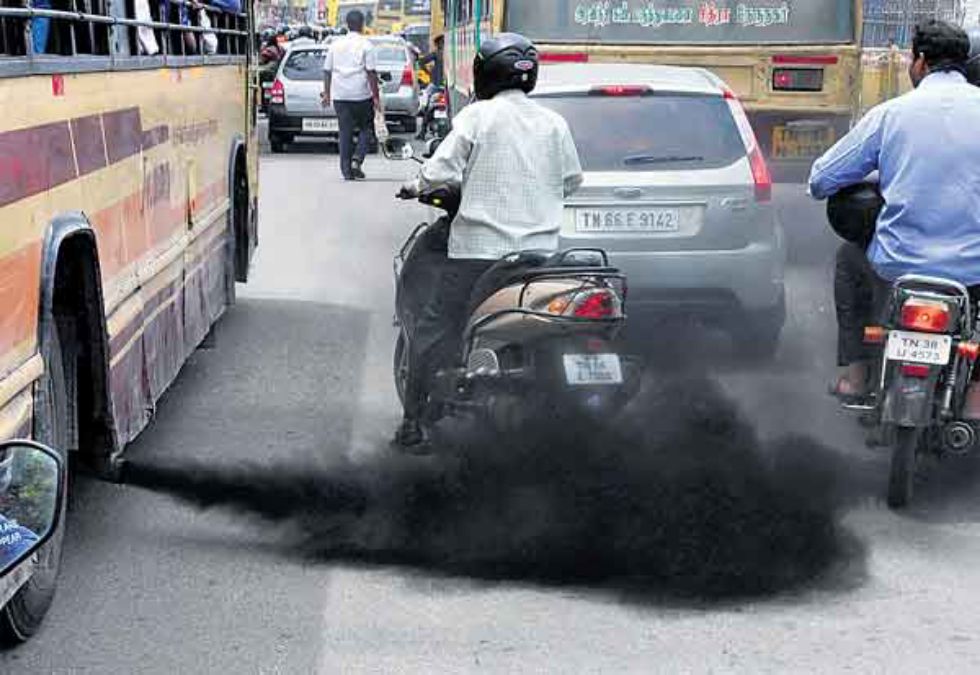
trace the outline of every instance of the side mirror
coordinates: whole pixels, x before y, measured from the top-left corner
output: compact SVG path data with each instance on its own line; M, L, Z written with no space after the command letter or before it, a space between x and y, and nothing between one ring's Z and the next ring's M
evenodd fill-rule
M40 548L58 529L65 489L63 461L58 454L43 445L30 441L12 441L0 444L0 578L11 572Z
M426 144L426 148L423 156L427 159L432 157L438 149L441 144L443 139L438 137L429 140Z
M410 160L415 158L415 152L411 143L406 139L394 137L389 137L382 143L382 150L385 157L391 160L401 161L404 160Z

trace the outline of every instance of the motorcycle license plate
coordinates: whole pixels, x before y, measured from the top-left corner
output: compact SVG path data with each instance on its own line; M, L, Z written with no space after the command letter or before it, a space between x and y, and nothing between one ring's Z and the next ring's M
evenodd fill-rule
M567 354L563 357L566 380L569 385L614 385L623 383L623 376L619 356L615 354Z
M886 356L888 360L937 365L947 365L950 360L952 341L952 337L947 335L939 335L902 331L890 331L886 348Z
M448 119L448 112L445 110L436 109L433 115L435 119Z

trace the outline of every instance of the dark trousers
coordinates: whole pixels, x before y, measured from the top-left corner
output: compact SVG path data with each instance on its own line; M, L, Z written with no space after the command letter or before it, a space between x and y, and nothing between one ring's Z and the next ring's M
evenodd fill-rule
M867 258L866 251L860 246L850 243L843 243L837 251L834 285L836 310L838 321L838 365L843 366L872 359L875 354L875 347L864 344L864 328L869 325L880 324L885 321L892 288L892 284L878 275ZM972 306L976 309L980 296L980 286L969 287Z
M341 167L341 171L344 177L350 180L352 161L356 161L359 166L363 162L368 152L370 139L373 135L374 113L373 101L369 99L364 101L333 101L333 106L338 118L339 130L339 151ZM354 142L355 132L357 136L357 146L355 151Z
M405 418L420 419L434 382L434 376L439 369L459 364L462 354L462 337L468 318L469 303L472 291L479 279L494 262L470 259L451 259L439 243L422 241L413 251L404 267L399 302L407 303L409 321L405 328L409 337L409 370L406 385Z

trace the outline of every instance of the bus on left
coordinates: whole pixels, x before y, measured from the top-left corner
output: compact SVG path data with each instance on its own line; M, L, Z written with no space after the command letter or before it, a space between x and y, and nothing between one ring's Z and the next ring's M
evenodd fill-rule
M157 401L235 297L235 283L247 281L249 262L257 242L257 81L252 7L240 5L241 0L215 0L203 6L189 0L12 0L0 6L0 334L0 439L35 439L111 480L120 471L122 451L150 421ZM32 559L15 592L0 599L0 637L8 643L25 640L37 630L54 594L64 534L63 523Z

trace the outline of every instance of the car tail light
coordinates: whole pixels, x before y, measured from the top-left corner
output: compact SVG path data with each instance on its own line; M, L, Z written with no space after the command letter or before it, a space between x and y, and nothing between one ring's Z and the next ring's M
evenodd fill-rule
M410 65L406 65L402 75L400 86L408 86L410 87L414 85L415 79L413 70Z
M653 92L649 87L641 85L605 85L594 87L590 90L590 94L596 96L619 97L633 97L646 95Z
M737 126L747 153L755 188L755 198L757 202L770 202L772 197L772 179L769 169L756 138L750 122L740 102L734 92L726 88L723 93L724 98L728 103L729 107Z
M821 92L824 87L824 70L817 68L773 68L772 85L774 91L780 91Z
M270 90L270 102L274 104L285 104L285 89L283 83L278 79L274 81Z
M906 363L901 365L901 372L904 376L922 379L928 378L931 372L931 368L929 365L919 364L912 364Z
M912 298L903 303L901 314L901 324L903 328L932 333L942 333L947 331L951 322L950 308L943 302Z
M619 298L612 290L603 288L586 291L577 295L572 304L571 316L583 319L604 319L616 317L622 313Z

